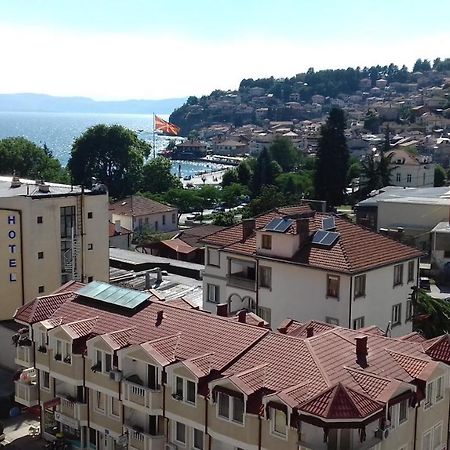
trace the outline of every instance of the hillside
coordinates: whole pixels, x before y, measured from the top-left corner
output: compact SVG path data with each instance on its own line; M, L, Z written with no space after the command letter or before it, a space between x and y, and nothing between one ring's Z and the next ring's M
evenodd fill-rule
M0 94L0 111L17 112L64 112L87 113L125 113L148 114L155 112L162 114L168 114L176 108L182 105L186 98L179 98L156 100L144 100L138 99L134 100L114 101L98 101L85 97L59 97L42 94L26 93L19 93L17 94Z
M445 74L450 73L450 58L442 61L438 58L434 61L433 66L426 60L417 60L412 71L408 71L406 65L400 68L394 64L382 66L315 71L312 67L305 73L301 73L289 78L276 79L272 77L263 79L243 79L237 90L224 92L219 90L213 91L210 95L199 98L190 96L185 103L171 114L170 121L181 127L181 132L185 137L193 130L221 123L230 123L236 126L252 123L261 125L266 120L302 120L320 117L324 110L313 107L317 103L326 103L329 98L345 99L353 95L360 96L371 93L372 88L376 89L377 81L382 79L397 93L408 92L412 83L420 88L442 83Z

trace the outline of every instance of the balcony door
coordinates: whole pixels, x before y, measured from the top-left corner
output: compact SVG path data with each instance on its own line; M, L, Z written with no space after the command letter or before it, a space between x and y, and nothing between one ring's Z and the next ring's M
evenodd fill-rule
M147 387L151 389L155 389L155 390L159 388L158 381L158 368L150 364L147 364Z

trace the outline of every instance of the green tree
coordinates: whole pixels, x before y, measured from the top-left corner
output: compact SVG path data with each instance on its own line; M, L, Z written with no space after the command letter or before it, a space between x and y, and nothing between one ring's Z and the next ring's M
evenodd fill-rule
M233 211L226 211L228 212L219 213L214 215L213 222L214 225L222 226L227 227L237 224L237 220L235 215Z
M225 171L222 177L222 184L221 182L222 187L225 187L230 185L234 183L238 183L239 181L238 175L236 170L237 169L233 168Z
M250 161L244 160L237 166L236 171L238 182L243 185L249 186L251 183L253 172L249 162Z
M444 186L446 181L446 175L447 175L445 170L441 165L437 164L435 167L434 178L434 186L437 187Z
M419 289L416 294L417 298L414 307L414 329L420 332L428 339L450 332L450 303L441 299L436 299L427 294L424 290Z
M202 185L197 190L198 199L199 197L201 204L201 209L210 209L216 204L220 197L221 193L217 187L209 185Z
M142 169L142 173L141 190L145 192L154 193L161 193L166 192L171 189L182 188L182 183L175 175L171 173L172 165L169 159L162 157L156 157L145 164Z
M243 198L249 195L249 189L245 186L238 183L234 183L229 186L222 188L221 197L222 201L229 207L233 207L238 205L241 202Z
M253 217L268 211L272 209L286 204L286 200L284 196L276 186L264 186L258 196L250 202L248 209L248 216Z
M10 175L14 174L20 177L35 179L42 179L45 181L67 183L70 181L67 171L61 165L57 159L53 157L51 152L46 145L42 148L30 141L22 137L13 137L0 140L0 174L5 175Z
M74 182L88 187L92 186L92 178L103 184L107 185L111 196L116 198L136 192L140 184L144 161L150 153L151 146L138 138L135 132L119 125L106 125L100 124L89 128L74 142L68 166Z
M313 179L309 173L283 173L278 176L275 181L275 185L278 187L285 197L288 203L294 203L301 199L302 196L308 197L311 196L313 189Z
M201 209L202 201L198 194L198 190L192 189L174 188L176 189L171 189L162 196L162 199L166 202L177 207L178 209L179 216L184 213L192 212L193 211L197 211Z
M252 188L255 195L265 186L273 185L276 177L282 172L280 165L272 159L271 155L268 149L264 148L260 153L257 158L252 182Z
M318 199L327 201L327 207L333 207L342 204L345 197L345 189L347 185L347 177L349 162L349 154L344 133L346 124L345 121L344 113L341 109L333 108L330 113L326 123L322 126L321 131L316 158L316 169L314 181L315 192Z
M279 136L274 139L269 148L269 150L273 160L275 160L281 167L284 172L289 172L293 170L297 165L299 160L299 153L297 148L293 144L291 140L285 137L281 137Z

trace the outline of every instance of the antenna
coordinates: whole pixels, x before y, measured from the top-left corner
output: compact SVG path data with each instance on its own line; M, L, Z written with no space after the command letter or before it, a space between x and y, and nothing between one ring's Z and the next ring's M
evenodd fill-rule
M391 321L389 321L386 328L384 335L386 337L391 337L391 333L392 325Z

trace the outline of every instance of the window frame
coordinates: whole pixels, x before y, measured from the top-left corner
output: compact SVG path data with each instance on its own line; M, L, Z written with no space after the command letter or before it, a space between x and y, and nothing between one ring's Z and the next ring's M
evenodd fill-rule
M332 317L327 316L325 319L325 322L329 324L339 326L339 319Z
M41 389L46 391L50 391L50 372L40 369L40 387ZM48 386L45 385L44 381L46 377L45 378L45 374L47 374L48 380Z
M327 298L333 298L339 300L340 296L340 276L338 275L327 274L326 295ZM332 282L333 281L337 281L337 295L334 295L332 291L330 289L330 282Z
M265 250L272 250L272 235L268 234L262 234L261 237L261 248Z
M272 267L268 266L259 266L259 286L262 288L268 289L272 289ZM264 276L263 273L267 273ZM267 281L268 278L268 283ZM264 284L263 282L264 279Z
M216 413L217 418L241 426L245 426L245 418L246 412L245 403L245 399L243 398L232 395L229 395L223 392L218 392L217 402ZM235 409L234 401L242 401L242 421L236 420L234 415ZM228 402L228 415L226 416L220 414L221 400L221 398L226 397Z
M393 284L394 287L403 285L403 263L399 264L394 265ZM396 272L398 271L399 273Z
M207 290L206 294L207 294L206 298L207 302L215 304L219 304L220 302L220 286L211 283L207 283ZM210 293L212 288L213 288L214 295L214 299L211 299Z
M191 406L196 407L197 403L197 383L194 381L177 374L173 374L172 396L175 400L180 401L186 404ZM194 403L188 399L188 385L189 383L193 384L194 392ZM182 389L180 394L178 387L178 380L181 380L182 385ZM178 397L181 393L181 398Z
M209 266L216 267L220 267L220 254L218 249L217 248L213 248L207 247L207 265ZM215 251L217 252L217 258L218 264L215 264L210 261L214 258L211 258L211 252L212 252Z
M270 408L270 434L278 438L284 439L287 440L288 436L288 420L287 416L285 412L279 409L275 408ZM280 414L284 415L283 416L284 422L284 427L285 433L281 432L276 429L277 421L277 415L279 415Z
M192 448L196 450L204 450L205 446L205 433L201 430L197 428L193 427L192 432ZM201 447L196 446L196 442L195 435L196 432L201 433Z
M392 306L391 323L392 327L396 326L401 325L402 321L402 303L397 303ZM395 320L395 316L398 311L398 316L397 320Z
M174 441L184 447L187 445L187 426L183 422L175 421L174 426ZM184 440L179 440L178 437L178 425L180 425L183 427L184 431Z
M360 298L366 296L366 283L367 279L366 278L366 274L363 274L355 276L354 281L355 281L354 288L354 299ZM362 287L361 286L360 285L358 291L357 288L358 282L359 280L363 280Z
M120 400L117 398L113 396L110 396L109 399L109 415L114 418L117 419L121 418L120 417ZM115 399L118 403L117 402L118 410L118 414L116 415L113 411L113 405Z
M352 323L354 331L359 329L364 328L365 324L365 316L361 316L354 319L353 318L353 323ZM356 326L355 326L358 321L362 324L360 327L356 328Z
M408 283L413 282L414 282L415 262L414 260L408 262L408 270L407 277Z
M53 360L69 365L72 365L73 356L72 347L72 343L68 341L58 338L54 338L54 342L52 344L53 356ZM57 359L54 357L58 354L61 354L61 359ZM70 362L65 361L66 357L70 357ZM58 347L60 347L60 351L58 353Z
M96 373L100 373L104 375L108 375L109 377L109 373L114 369L113 360L114 362L114 355L111 353L104 350L94 348L95 354L95 366L99 361L101 366L99 371L98 369ZM109 370L106 370L107 366L107 356L111 357L110 358L110 365ZM99 357L100 354L100 359Z
M96 392L94 404L94 410L99 413L104 414L106 413L106 394L100 391L96 390L95 392ZM103 399L103 408L100 408L100 399Z

